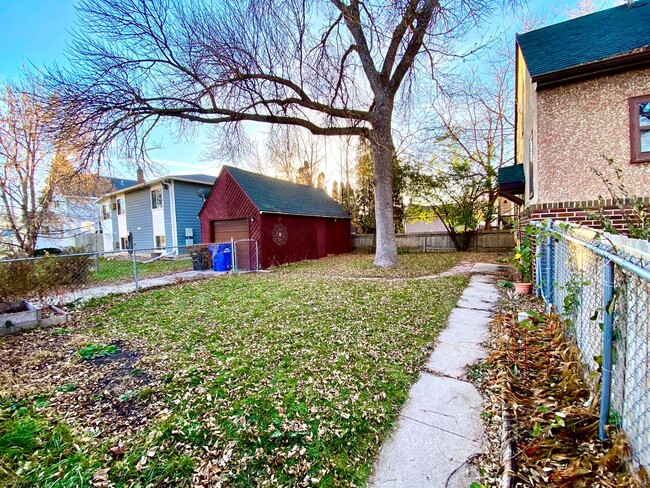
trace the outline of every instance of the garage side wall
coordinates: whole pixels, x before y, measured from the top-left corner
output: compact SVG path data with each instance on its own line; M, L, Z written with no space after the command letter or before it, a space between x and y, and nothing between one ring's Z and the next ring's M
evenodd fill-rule
M346 219L333 219L285 215L263 214L261 218L261 231L260 262L263 269L271 266L299 261L307 259L319 259L331 254L345 253L350 251L350 222Z
M249 223L250 238L260 241L260 218L258 209L254 205L232 177L225 170L215 184L216 185L208 197L200 217L201 227L201 241L204 243L212 242L212 222L219 220L227 220L247 218L254 220Z

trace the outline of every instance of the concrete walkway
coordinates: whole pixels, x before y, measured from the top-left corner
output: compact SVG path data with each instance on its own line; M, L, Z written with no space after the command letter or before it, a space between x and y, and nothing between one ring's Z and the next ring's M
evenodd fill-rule
M210 270L206 271L191 271L181 272L153 278L138 279L138 291L186 282L200 280L227 274L227 272L217 272ZM75 301L86 301L92 298L98 298L113 294L124 294L136 291L135 284L132 280L130 283L107 285L97 287L82 289L58 297L61 303L69 303Z
M481 345L489 336L487 325L491 319L492 310L499 298L495 286L496 274L503 270L501 266L477 263L468 271L474 274L450 316L448 326L440 335L438 343L421 375L410 391L409 398L401 413L397 427L382 448L368 486L375 488L467 487L479 478L477 469L469 462L484 450L484 430L480 421L482 398L474 386L464 379L467 367L487 355Z

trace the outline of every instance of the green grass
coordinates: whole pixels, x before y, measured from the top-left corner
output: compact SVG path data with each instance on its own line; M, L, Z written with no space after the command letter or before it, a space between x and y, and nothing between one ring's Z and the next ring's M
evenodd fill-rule
M0 485L8 487L26 487L30 486L63 487L88 486L93 472L101 466L101 460L96 452L94 457L88 456L88 445L82 448L76 443L70 430L64 423L57 424L47 420L31 408L23 407L14 411L9 418L5 418L6 414L13 409L5 402L0 402Z
M93 272L90 277L90 281L101 282L109 282L128 281L133 279L133 262L130 260L123 260L100 258L99 261L98 272ZM139 278L156 276L157 275L175 272L187 271L192 269L192 262L189 258L175 261L156 261L148 263L137 262L137 272Z
M65 381L55 380L56 362L48 370L38 364L38 385L54 385L49 392L60 396L38 410L39 431L62 427L62 415L75 429L74 442L80 449L74 452L52 447L42 438L11 451L5 458L14 474L28 461L30 469L17 475L27 485L62 486L47 463L87 480L89 467L106 469L113 485L189 486L193 475L196 483L213 486L219 481L225 486L297 486L304 481L314 486L360 486L365 483L382 440L388 435L412 384L468 280L464 277L408 281L347 281L318 278L322 269L348 269L348 257L327 260L328 266L296 265L268 275L244 275L154 290L137 295L99 299L81 314L82 327L73 334L56 336L60 348L74 356L80 344L121 342L121 350L138 351L142 359L133 378L149 375L156 379L144 388L118 393L98 416L120 426L118 435L87 438L88 419L97 417L63 408L63 395L79 395L97 390L88 378L91 364L77 360L78 372L71 371L69 356L47 360L67 364ZM415 274L444 269L457 259L448 254L436 255L442 261L400 258ZM129 423L128 413L119 414L124 406L157 408L160 412L147 413L148 422ZM13 431L16 413L8 407L0 415L6 432ZM105 453L119 440L125 447L124 455L112 458ZM364 257L352 269L367 270ZM36 372L25 365L25 378ZM39 346L25 333L30 347ZM33 433L32 423L20 428Z
M399 254L399 267L383 269L374 266L374 254L355 253L290 264L273 268L275 273L285 273L353 278L410 278L431 275L445 271L463 259L467 259L468 255L454 252L447 252L443 253L419 253Z

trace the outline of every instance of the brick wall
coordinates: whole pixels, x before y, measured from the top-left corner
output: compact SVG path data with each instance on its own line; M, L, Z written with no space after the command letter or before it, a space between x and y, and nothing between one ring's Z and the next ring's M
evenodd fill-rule
M593 214L599 214L599 202L593 200L583 201L561 202L540 204L532 205L523 210L520 215L520 226L522 230L528 222L544 220L550 218L555 221L565 221L574 223L597 229L602 229L602 227L597 219L593 218ZM627 225L623 210L610 199L603 201L602 213L612 221L613 227L617 229L621 234L627 234ZM650 212L650 196L642 199L644 205ZM625 210L630 216L629 202L625 201Z
M520 212L517 234L517 241L521 242L527 223L548 220L570 222L592 228L602 230L599 220L593 218L594 213L599 214L599 201L589 200L585 201L560 202L531 205ZM622 211L629 211L629 201L623 201L623 210L610 199L603 201L602 213L611 220L613 227L618 230L620 234L627 235L627 223ZM646 211L650 211L650 196L642 199ZM533 281L536 275L535 264L533 260ZM533 253L535 253L535 247L533 242Z

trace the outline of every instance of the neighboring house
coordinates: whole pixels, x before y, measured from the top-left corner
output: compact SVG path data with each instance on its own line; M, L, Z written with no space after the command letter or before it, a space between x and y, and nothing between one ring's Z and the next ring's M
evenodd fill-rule
M415 211L412 205L406 208L405 227L404 233L407 234L428 233L435 232L448 232L444 224L440 218L434 214L430 206L415 206ZM420 208L424 210L424 212L419 212Z
M57 248L64 249L72 247L84 247L94 250L102 250L104 245L101 233L102 227L98 216L97 195L110 191L123 190L138 183L138 181L112 177L98 177L89 176L83 183L73 182L61 195L57 195L50 206L50 215L42 228L37 241L36 249L51 248Z
M200 213L201 233L204 241L221 242L244 239L254 239L258 242L260 267L265 268L273 265L309 259L318 259L328 255L351 252L351 230L349 214L323 190L270 177L228 166L224 166Z
M499 172L500 195L526 208L522 217L535 219L548 217L597 225L595 221L589 219L587 210L597 208L599 196L610 198L606 186L593 170L598 170L616 182L613 169L609 167L604 157L613 158L621 174L621 181L630 194L650 201L650 13L650 1L637 1L518 35L516 39L516 114L515 166L501 168ZM604 204L619 227L623 229L623 220L616 217L617 210L611 199Z
M422 221L411 221L407 218L405 224L405 234L425 233L438 232L446 232L446 229L441 219L435 216L432 220Z
M135 249L170 248L170 252L178 253L178 247L201 243L198 214L210 189L215 181L215 177L202 174L167 176L145 182L141 170L138 171L138 181L135 185L117 189L102 196L98 201L101 212L100 217L105 251Z

